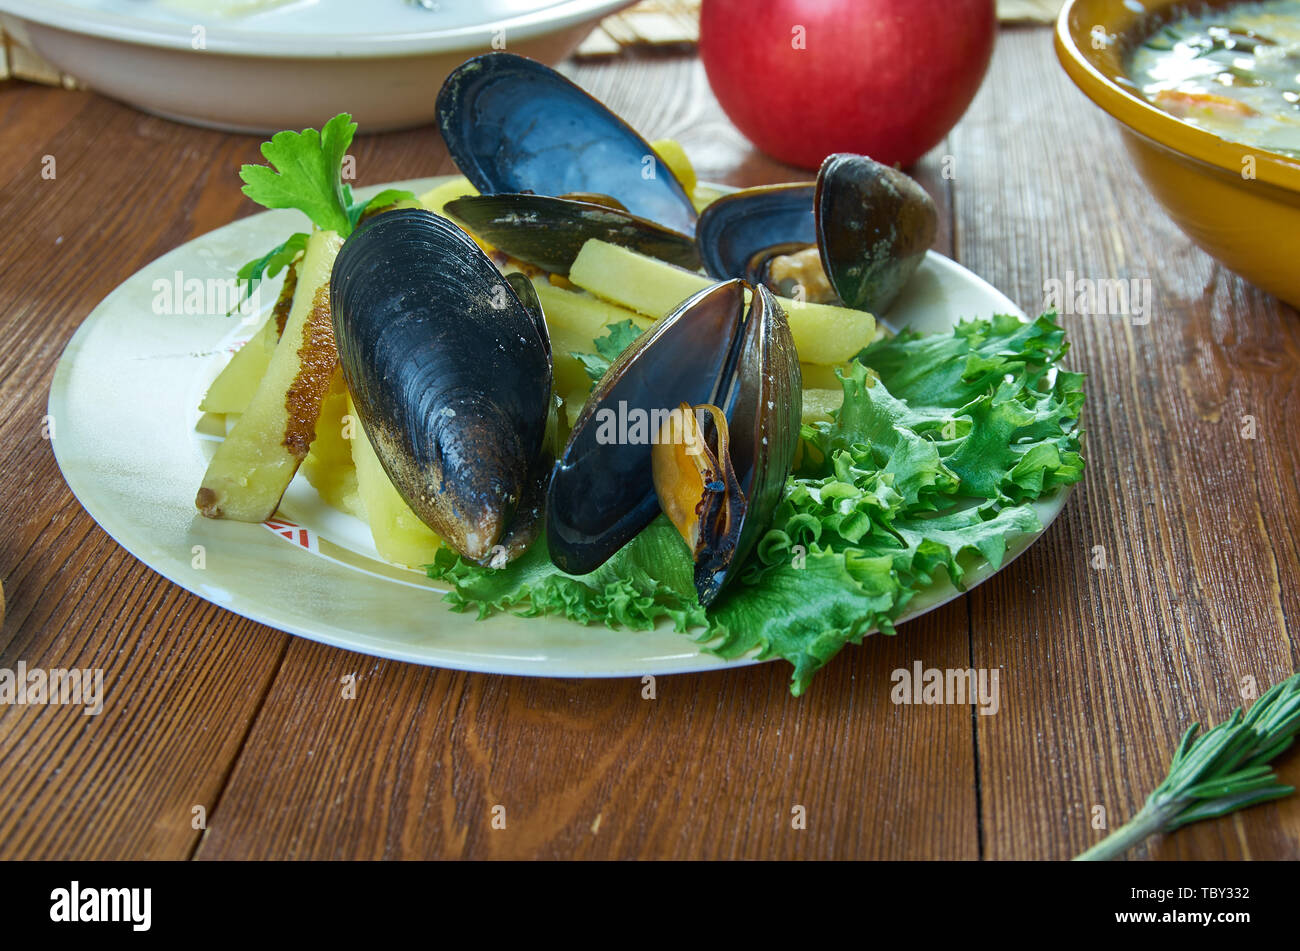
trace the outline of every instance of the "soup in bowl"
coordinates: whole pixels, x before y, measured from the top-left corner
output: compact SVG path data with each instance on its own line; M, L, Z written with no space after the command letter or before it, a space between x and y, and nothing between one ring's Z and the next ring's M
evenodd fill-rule
M1268 0L1191 13L1163 25L1132 51L1128 64L1130 76L1144 96L1156 106L1224 138L1300 159L1300 0Z
M1057 54L1070 77L1091 99L1118 121L1123 140L1145 182L1176 223L1200 246L1240 275L1300 308L1300 82L1300 0L1188 3L1169 0L1071 0L1062 11L1056 31Z

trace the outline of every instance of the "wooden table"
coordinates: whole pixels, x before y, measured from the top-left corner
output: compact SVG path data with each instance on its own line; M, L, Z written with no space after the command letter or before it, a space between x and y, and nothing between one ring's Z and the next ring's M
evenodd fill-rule
M54 363L77 325L116 284L163 252L255 209L238 191L237 165L258 160L257 139L175 125L94 96L13 83L0 88L0 216L7 224L0 259L0 571L9 605L0 638L0 667L103 667L108 703L98 718L68 707L0 706L0 857L197 857L676 857L1068 858L1101 837L1093 813L1101 805L1112 828L1134 813L1161 776L1178 736L1193 720L1218 721L1240 702L1245 677L1269 685L1298 666L1289 624L1300 618L1300 318L1197 251L1148 198L1108 120L1063 78L1043 28L1004 29L990 74L967 117L917 171L943 210L939 248L1035 312L1049 277L1150 278L1156 308L1145 326L1116 317L1067 317L1073 368L1088 371L1087 475L1060 519L1025 556L965 598L839 656L801 700L788 696L786 664L659 679L656 700L642 700L640 680L578 681L507 678L428 669L341 652L246 621L183 592L126 554L82 511L63 483L41 428ZM706 179L749 185L797 176L753 151L721 114L694 57L674 55L571 68L574 76L648 136L680 138ZM1155 858L1300 858L1300 797L1181 831L1134 854ZM977 716L969 706L893 706L889 673L919 660L931 668L999 668L1003 698L997 716ZM363 137L353 149L363 184L454 171L435 131ZM340 700L340 677L357 674L357 700ZM1300 756L1289 756L1280 772L1300 782ZM507 829L492 829L492 806L507 807ZM794 806L805 807L807 829L791 829ZM57 178L42 179L44 156L55 156ZM1252 416L1257 438L1240 435Z

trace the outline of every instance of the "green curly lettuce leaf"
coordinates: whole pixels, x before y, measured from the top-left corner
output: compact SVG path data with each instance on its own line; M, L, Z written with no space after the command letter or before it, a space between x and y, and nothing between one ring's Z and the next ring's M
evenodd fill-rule
M894 621L920 592L947 578L960 590L973 565L1001 566L1010 540L1042 529L1030 502L1083 477L1078 417L1083 401L1082 376L1058 369L1069 347L1051 315L1028 323L1010 316L962 323L948 333L925 336L909 334L871 345L841 375L845 401L831 421L804 428L805 462L789 480L773 521L740 573L707 613L695 601L689 551L662 516L590 576L570 577L551 565L542 542L502 570L479 567L444 551L428 573L454 586L446 598L458 610L562 615L576 621L643 630L664 617L720 657L784 658L793 665L791 693L801 695L816 672L842 649L874 630L894 634Z
M896 437L883 435L886 448L921 437L932 445L944 467L936 475L921 466L906 469L913 478L934 481L916 487L920 503L933 503L935 494L953 495L950 477L957 478L956 494L985 499L1031 500L1083 477L1077 422L1084 398L1083 375L1058 369L1068 349L1063 330L1049 314L1028 322L1003 314L992 319L962 322L949 334L921 335L907 333L871 344L850 367L844 408L831 423L820 424L815 442L826 456L857 442L873 445L879 457L882 420L886 418L902 432Z
M662 617L671 620L676 630L683 632L706 623L705 613L695 597L691 556L684 542L666 517L661 516L603 565L588 575L574 576L562 572L550 561L544 536L518 558L500 569L486 567L464 560L445 547L437 553L435 564L428 566L429 575L455 586L444 598L455 611L477 611L480 619L501 610L527 617L553 613L584 624L603 623L615 629L650 630Z

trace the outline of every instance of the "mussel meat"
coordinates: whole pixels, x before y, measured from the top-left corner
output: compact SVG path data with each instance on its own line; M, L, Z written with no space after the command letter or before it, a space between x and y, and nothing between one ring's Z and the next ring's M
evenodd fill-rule
M547 498L547 536L551 558L562 570L579 575L596 569L663 510L693 549L696 591L702 605L710 605L769 525L791 468L798 441L802 390L797 353L784 312L767 288L732 279L700 291L646 331L604 374L580 414L554 472Z
M618 116L558 72L531 59L500 51L473 57L449 75L437 97L439 127L454 161L481 195L450 202L446 210L491 244L512 256L557 273L566 273L581 245L591 238L610 240L694 268L699 262L692 244L697 214L688 193L650 145Z
M403 209L383 213L362 224L346 241L334 266L330 287L334 331L344 376L364 428L390 480L413 511L463 557L494 564L519 552L538 533L546 483L553 461L546 444L552 387L551 349L545 323L532 284L516 275L505 279L472 239L451 222L422 209Z
M744 189L716 200L701 213L696 232L697 245L706 271L717 279L736 277L767 285L779 293L879 313L887 311L923 260L936 234L938 215L933 199L911 178L898 170L859 155L834 154L824 161L815 184L799 183Z

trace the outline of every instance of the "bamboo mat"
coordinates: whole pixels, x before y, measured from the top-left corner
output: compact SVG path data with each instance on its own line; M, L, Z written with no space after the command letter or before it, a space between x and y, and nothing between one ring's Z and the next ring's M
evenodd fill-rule
M59 71L13 36L0 27L0 80L19 79L52 86L63 86L70 89L78 88L78 82L70 76Z
M690 46L698 41L698 20L700 0L644 0L625 11L606 18L581 45L575 55L581 58L594 58L618 55L625 48ZM1053 23L1064 0L998 0L997 9L999 21Z
M585 59L617 56L626 48L649 47L665 48L693 46L698 40L698 19L700 0L644 0L629 9L605 19L578 48L575 55ZM14 37L0 30L0 80L16 78L48 85L61 85L71 89L80 86L74 78L57 70ZM1004 22L1032 22L1051 23L1064 0L997 0L998 18Z

